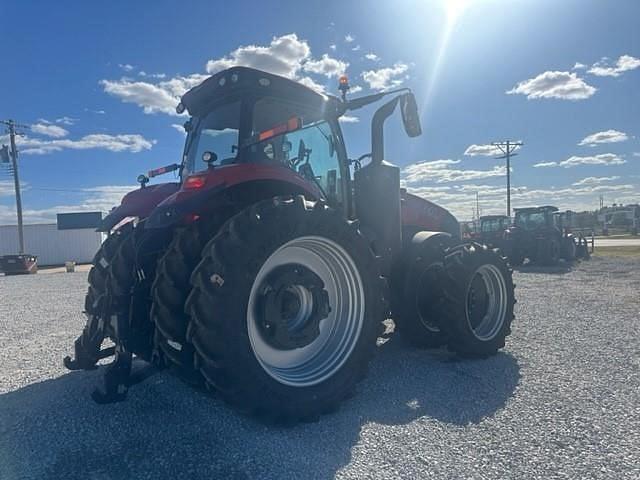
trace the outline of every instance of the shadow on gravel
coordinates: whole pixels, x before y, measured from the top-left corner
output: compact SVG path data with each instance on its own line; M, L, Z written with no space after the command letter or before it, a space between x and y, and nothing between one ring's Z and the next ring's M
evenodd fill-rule
M566 274L572 271L580 263L576 262L572 263L567 263L563 261L557 265L553 266L541 266L533 264L527 264L517 267L513 267L514 271L522 273L545 274L552 274L561 275Z
M371 422L394 426L416 421L422 423L464 425L477 423L503 408L516 389L520 378L518 362L509 352L484 360L457 360L445 352L404 348L396 338L391 338L372 363L368 378L360 385L357 394L336 413L322 417L319 422L286 428L263 425L237 414L217 399L187 387L171 375L163 372L132 388L126 402L99 407L90 400L89 393L101 379L100 372L72 372L55 379L36 383L0 396L0 479L7 480L30 478L47 479L216 478L333 478L337 471L349 463L353 446L366 449L367 424Z

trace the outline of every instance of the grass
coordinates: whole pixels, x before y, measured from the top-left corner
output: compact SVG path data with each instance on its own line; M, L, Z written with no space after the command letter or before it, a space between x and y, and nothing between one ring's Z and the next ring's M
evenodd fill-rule
M597 247L592 255L599 256L622 257L635 257L640 258L640 246L615 246L611 247Z

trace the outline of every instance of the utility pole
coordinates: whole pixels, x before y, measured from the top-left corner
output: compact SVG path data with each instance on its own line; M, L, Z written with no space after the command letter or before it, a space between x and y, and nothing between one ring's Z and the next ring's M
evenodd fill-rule
M479 192L476 192L476 211L478 220L480 219L480 215L479 200Z
M24 238L23 225L22 204L20 187L18 165L17 157L18 153L15 140L15 136L17 135L16 128L29 128L29 126L17 124L12 120L0 120L1 123L7 126L7 132L9 133L10 145L10 154L12 166L14 182L18 226L19 254L24 254Z
M507 187L507 216L510 217L511 215L511 199L510 170L510 163L511 157L516 156L515 150L523 146L523 142L506 141L504 142L493 142L492 145L498 148L503 154L502 156L496 157L496 159L506 159Z

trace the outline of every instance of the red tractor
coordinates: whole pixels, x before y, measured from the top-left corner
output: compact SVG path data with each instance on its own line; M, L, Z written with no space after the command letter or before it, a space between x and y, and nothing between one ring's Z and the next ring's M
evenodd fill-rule
M127 194L101 227L110 234L95 258L84 307L89 321L75 344L75 359L65 358L68 369L93 369L99 359L115 354L115 359L105 372L105 391L96 390L92 397L99 402L121 401L131 383L132 354L156 365L171 366L188 380L214 388L227 402L242 411L266 419L288 422L312 419L336 407L363 377L386 318L393 318L397 330L414 344L429 347L444 345L463 356L486 357L504 346L513 319L514 291L511 271L501 254L478 243L462 243L458 221L442 207L400 190L400 168L384 161L383 125L399 104L406 133L412 138L422 134L415 99L407 88L346 100L347 80L341 79L342 98L319 94L291 80L249 68L236 66L211 77L184 95L176 111L190 113L182 162L150 173L178 170L180 182L147 186L148 176L139 176L141 188ZM339 123L341 115L391 96L372 116L372 152L350 161ZM100 350L104 339L109 337L116 345Z

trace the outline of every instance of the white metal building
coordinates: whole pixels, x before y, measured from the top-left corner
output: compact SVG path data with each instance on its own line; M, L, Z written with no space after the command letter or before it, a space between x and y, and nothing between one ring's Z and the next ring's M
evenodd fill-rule
M50 224L38 224L24 225L24 233L25 253L36 255L40 266L63 264L67 261L74 261L78 263L90 263L104 238L104 234L96 231L92 228L84 228L59 230L56 223ZM0 226L0 255L14 254L18 253L18 234L16 225Z

